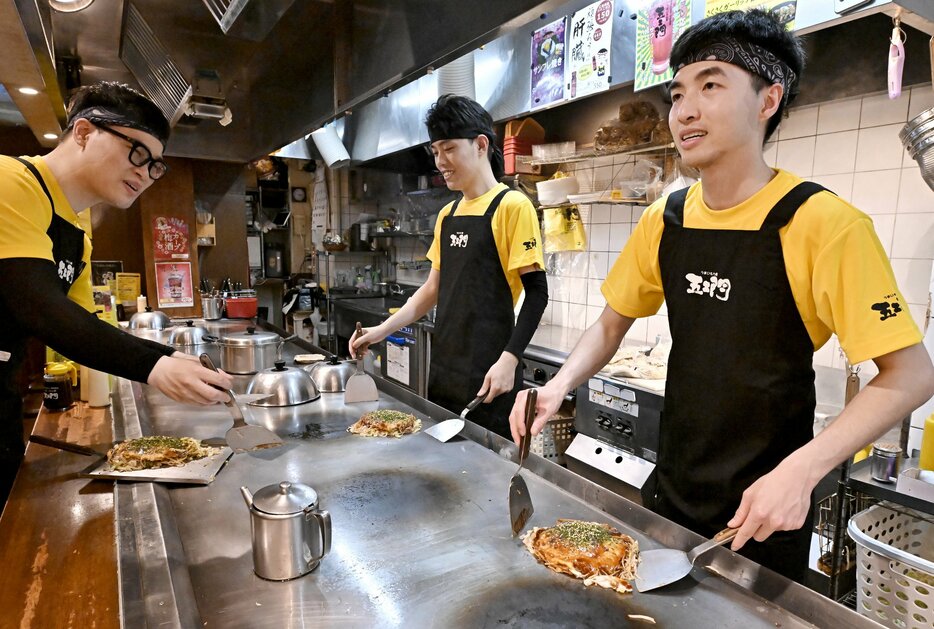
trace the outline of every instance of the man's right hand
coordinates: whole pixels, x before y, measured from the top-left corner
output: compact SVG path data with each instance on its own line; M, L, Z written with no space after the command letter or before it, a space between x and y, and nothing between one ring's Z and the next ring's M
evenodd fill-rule
M223 372L216 372L202 366L197 362L180 358L165 356L159 359L150 373L147 383L157 388L173 400L184 403L209 404L228 401L227 391L233 384L231 376Z
M547 421L556 413L564 399L565 393L560 388L551 383L538 389L535 419L532 425L531 434L536 435L542 431ZM524 390L519 392L509 418L511 433L515 443L519 445L525 433L525 413L528 390Z
M381 326L377 326L372 328L361 328L362 334L358 336L356 330L351 337L349 344L349 354L354 359L358 358L358 352L360 356L365 354L369 346L383 340L388 335L381 331Z

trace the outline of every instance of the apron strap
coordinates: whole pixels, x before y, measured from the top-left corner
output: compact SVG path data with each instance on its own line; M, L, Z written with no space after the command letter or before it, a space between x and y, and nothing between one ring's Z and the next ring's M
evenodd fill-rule
M670 194L666 202L664 213L664 224L679 227L683 226L683 215L686 196L690 188L685 187Z
M507 189L503 190L494 197L487 209L484 216L491 219L501 202L504 197L509 191L508 187Z
M761 225L760 230L776 230L782 228L791 220L798 208L812 196L827 189L815 182L805 181L797 185L778 201L769 213Z
M55 205L54 207L54 202L43 178L35 165L28 161L19 157L11 156L16 160L23 164L33 175L37 180L48 199L54 213Z

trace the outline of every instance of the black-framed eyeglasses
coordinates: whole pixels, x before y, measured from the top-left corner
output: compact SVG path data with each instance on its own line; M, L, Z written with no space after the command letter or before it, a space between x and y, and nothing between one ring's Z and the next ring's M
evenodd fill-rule
M153 157L151 151L142 143L124 134L104 125L96 124L95 126L100 129L130 143L131 147L128 156L130 163L135 166L139 167L148 165L148 171L149 175L152 180L157 180L164 176L168 170L168 165L161 159Z

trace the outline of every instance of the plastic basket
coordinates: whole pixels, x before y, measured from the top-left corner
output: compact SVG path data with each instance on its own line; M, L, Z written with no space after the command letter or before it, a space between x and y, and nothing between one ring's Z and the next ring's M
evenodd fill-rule
M530 452L559 463L564 463L564 455L576 432L574 428L574 417L568 418L556 418L549 420L541 433L532 437L530 445Z
M934 521L934 517L900 508L896 510L885 504L879 504L859 513L849 521L848 532L857 545L857 610L863 615L887 627L898 629L934 629Z

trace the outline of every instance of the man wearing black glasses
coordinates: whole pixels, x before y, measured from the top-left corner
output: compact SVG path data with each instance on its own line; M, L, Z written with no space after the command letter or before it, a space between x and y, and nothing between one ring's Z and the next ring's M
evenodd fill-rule
M23 358L25 339L32 336L72 359L91 368L155 386L166 395L180 402L207 404L225 400L226 395L211 385L227 389L231 385L230 376L210 370L163 345L132 336L99 320L93 313L90 272L91 245L78 223L76 212L102 202L125 209L169 169L162 157L171 127L157 106L133 88L117 83L101 83L79 89L69 103L66 129L57 147L44 157L0 157L0 310L3 319L0 329L0 508L5 502L24 452L21 421L22 405L15 377Z

